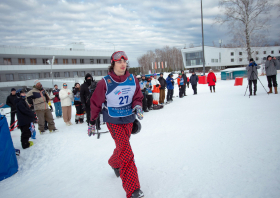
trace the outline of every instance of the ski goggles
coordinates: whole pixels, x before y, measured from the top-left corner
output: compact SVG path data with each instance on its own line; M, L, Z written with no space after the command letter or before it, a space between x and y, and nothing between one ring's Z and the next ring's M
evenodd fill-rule
M113 54L111 58L111 63L114 61L120 61L122 57L123 58L125 59L123 60L128 60L128 58L124 51L118 51L114 53Z

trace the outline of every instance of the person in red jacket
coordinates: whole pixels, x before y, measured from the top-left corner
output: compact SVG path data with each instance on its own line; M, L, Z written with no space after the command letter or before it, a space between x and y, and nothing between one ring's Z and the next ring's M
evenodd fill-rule
M143 119L142 101L143 97L139 83L135 76L129 73L127 69L127 55L122 51L114 52L111 58L111 64L108 75L99 81L95 90L90 100L91 114L91 119L88 130L88 135L90 136L95 133L95 122L101 109L103 113L103 120L107 125L112 137L115 141L116 147L108 162L115 172L116 176L121 177L124 190L126 191L127 198L139 198L144 196L143 192L140 189L140 185L137 170L134 159L134 155L129 141L135 119L135 113L139 120ZM104 103L105 106L102 110L102 105Z
M207 77L207 81L208 85L210 88L211 94L212 92L212 88L213 86L213 90L215 93L215 89L216 77L212 69L210 69L208 74Z

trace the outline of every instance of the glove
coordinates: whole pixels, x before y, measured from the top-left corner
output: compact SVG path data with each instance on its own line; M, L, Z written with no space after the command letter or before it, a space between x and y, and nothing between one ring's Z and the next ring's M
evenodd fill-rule
M133 109L132 111L135 112L135 113L140 121L141 120L143 119L143 111L141 106L140 105L136 105Z
M159 87L159 84L157 84L156 87Z
M92 134L94 137L95 133L95 125L89 124L88 129L88 136L90 137Z

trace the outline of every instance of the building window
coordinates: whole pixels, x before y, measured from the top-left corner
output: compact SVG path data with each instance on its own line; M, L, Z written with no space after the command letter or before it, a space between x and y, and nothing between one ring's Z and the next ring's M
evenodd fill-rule
M84 59L80 59L80 64L84 64Z
M263 57L263 60L267 60L267 58L265 57Z
M45 65L49 64L47 63L48 59L41 59L43 60L43 64Z
M90 64L94 64L94 59L90 59Z
M44 73L44 78L50 78L50 73L48 72L46 73Z
M219 52L219 62L221 62L221 52Z
M93 70L91 73L92 76L95 76L95 72Z
M64 77L66 78L70 77L70 72L64 72Z
M257 50L256 52L257 56L259 53Z
M266 51L264 51L263 54L266 54Z
M107 59L103 59L103 63L106 64L107 64Z
M80 73L81 77L84 77L85 75L85 71L81 71Z
M239 62L242 62L242 58L239 58Z
M211 59L211 62L214 63L214 59Z
M97 59L97 64L101 64L101 59Z
M18 64L21 65L25 65L25 59L23 58L19 58L18 60Z
M234 56L234 52L231 52L231 56Z
M73 75L75 78L77 76L78 78L78 73L79 72L75 71L74 70Z
M215 59L215 62L218 62L218 59Z
M102 76L101 71L97 71L97 76L101 76L101 74Z
M58 64L58 59L55 59L53 64L56 65Z
M260 60L258 59L260 58L256 57L256 61Z
M6 81L13 81L14 79L14 78L13 74L6 74Z
M60 73L58 72L54 72L54 77L57 77L55 78L60 77Z
M242 55L242 52L239 52L239 55Z
M72 59L72 64L77 64L77 59Z
M4 65L11 65L11 58L4 58Z
M39 73L26 73L28 74L25 73L23 74L18 74L20 80L27 80L38 79L39 77Z
M104 73L106 76L108 74L108 70L105 70Z
M63 59L63 64L68 64L68 59Z
M234 59L231 59L231 62L234 62Z
M30 59L30 64L32 65L36 65L36 59Z
M274 51L271 51L271 54L274 54Z

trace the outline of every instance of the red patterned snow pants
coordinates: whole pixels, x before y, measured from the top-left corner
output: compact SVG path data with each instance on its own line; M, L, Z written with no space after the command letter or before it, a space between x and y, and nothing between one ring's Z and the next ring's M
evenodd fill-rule
M136 166L134 162L134 155L131 148L129 140L131 133L133 125L133 123L125 124L117 124L107 123L107 126L115 142L116 146L113 153L108 162L111 167L115 168L119 168L120 172L120 176L122 180L122 184L124 189L126 192L127 198L131 198L132 193L137 189L140 188L140 185Z

